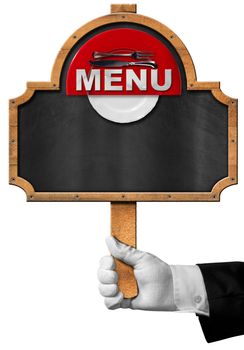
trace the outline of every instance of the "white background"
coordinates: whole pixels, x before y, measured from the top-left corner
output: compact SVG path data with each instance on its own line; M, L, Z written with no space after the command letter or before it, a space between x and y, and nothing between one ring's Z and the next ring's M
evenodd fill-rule
M116 349L199 349L243 349L244 337L239 337L211 344L206 343L197 318L194 314L186 314L124 310L110 311L106 309L97 289L96 273L100 257L107 253L104 239L110 232L110 203L27 203L25 193L17 187L8 185L8 99L21 95L25 90L25 81L49 81L52 65L59 50L68 37L78 28L90 20L110 12L110 0L33 1L27 0L1 2L0 17L1 53L0 57L1 101L1 116L0 138L1 160L0 197L1 203L0 240L0 350L11 350ZM138 13L152 17L167 25L183 40L195 63L199 81L221 81L223 93L239 99L239 185L230 187L223 192L220 203L138 203L138 248L152 252L171 264L190 264L221 261L244 260L243 215L244 178L243 159L244 125L242 118L243 80L243 17L242 2L237 0L212 1L174 0L169 1L141 0L138 5Z

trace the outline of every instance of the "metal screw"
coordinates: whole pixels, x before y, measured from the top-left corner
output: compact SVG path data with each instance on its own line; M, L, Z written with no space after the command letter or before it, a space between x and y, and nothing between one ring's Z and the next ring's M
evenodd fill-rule
M168 198L171 198L171 195L168 195Z
M236 178L231 178L231 181L234 181L235 179Z
M75 39L78 37L75 35L72 37Z
M174 37L174 35L171 35L170 38L173 39Z
M15 139L13 139L12 138L11 143L14 143L15 141Z
M13 177L12 176L11 181L15 181L15 177Z
M123 193L122 198L125 198L125 195Z
M13 100L12 103L13 104L16 102Z

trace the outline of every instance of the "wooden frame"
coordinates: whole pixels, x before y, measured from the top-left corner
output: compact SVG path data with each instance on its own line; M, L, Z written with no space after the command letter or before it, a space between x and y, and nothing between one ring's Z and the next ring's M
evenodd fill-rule
M28 82L26 91L22 96L9 100L10 131L9 162L10 166L9 173L9 178L10 184L16 185L22 188L26 193L28 201L114 201L118 202L161 201L219 201L221 192L227 187L237 183L237 100L227 96L221 91L219 82L198 82L196 76L194 65L191 57L188 51L178 36L163 24L151 18L136 14L136 5L120 5L116 4L111 6L112 14L98 18L84 25L68 38L59 52L53 67L50 82ZM18 176L18 106L30 100L36 90L59 90L60 82L60 76L63 64L72 47L85 35L92 30L104 25L119 22L126 22L140 24L151 28L159 33L171 42L181 59L186 73L187 85L187 90L209 90L218 101L228 106L228 177L222 179L215 184L210 192L173 192L169 193L161 192L98 192L36 192L31 183Z

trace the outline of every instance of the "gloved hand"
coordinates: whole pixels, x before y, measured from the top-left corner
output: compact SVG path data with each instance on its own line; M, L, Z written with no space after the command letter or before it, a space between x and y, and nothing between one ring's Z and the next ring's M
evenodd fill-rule
M164 311L174 311L177 309L174 302L173 279L170 266L155 256L149 253L140 251L121 243L113 237L111 236L106 238L106 241L108 248L112 256L105 256L100 261L100 266L98 270L99 288L101 294L105 299L105 304L109 309L126 308L145 310ZM119 291L117 286L118 276L115 270L115 262L113 258L114 257L133 267L135 276L137 281L139 292L137 297L130 299L124 299L123 294Z

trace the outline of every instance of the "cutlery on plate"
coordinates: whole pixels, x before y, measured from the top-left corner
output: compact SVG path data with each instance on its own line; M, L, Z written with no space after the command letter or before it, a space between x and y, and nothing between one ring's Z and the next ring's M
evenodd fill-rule
M157 68L157 65L155 61L148 61L132 62L116 60L92 60L94 61L90 61L90 63L92 66L103 67L119 67L138 66L144 66L153 68Z
M109 57L131 57L135 59L142 59L149 58L154 56L154 53L152 52L140 51L127 51L126 53L126 50L113 50L115 51L105 52L101 52L97 51L93 52L93 58L96 59L104 58Z

